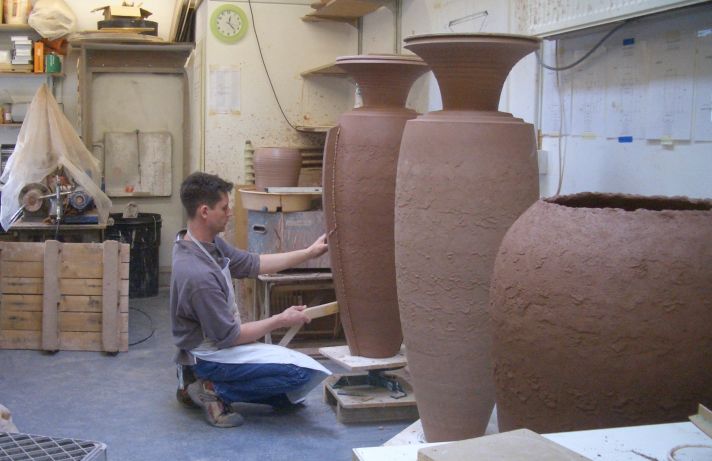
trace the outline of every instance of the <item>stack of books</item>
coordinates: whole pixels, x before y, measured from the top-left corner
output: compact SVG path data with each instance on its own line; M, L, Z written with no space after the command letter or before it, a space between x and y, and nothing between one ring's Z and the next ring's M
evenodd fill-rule
M28 67L28 71L32 71L33 43L28 36L11 36L12 49L11 58L11 63L14 68L21 68Z

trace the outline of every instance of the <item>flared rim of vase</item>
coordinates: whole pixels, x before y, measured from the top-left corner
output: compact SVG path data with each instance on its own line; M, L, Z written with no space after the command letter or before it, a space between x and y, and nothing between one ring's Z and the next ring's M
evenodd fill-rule
M419 56L413 55L383 54L369 54L367 55L353 55L337 57L336 62L337 64L363 63L376 64L390 64L394 63L418 65L427 66L427 65Z
M542 199L540 200L547 204L570 209L591 210L608 210L627 213L634 212L672 212L681 213L700 212L712 214L712 200L691 198L684 196L667 196L655 195L649 196L632 194L593 192L583 192L567 195L560 195Z
M427 42L463 42L467 43L488 42L498 39L512 40L518 42L527 41L537 45L543 40L537 37L519 34L493 33L434 33L432 34L425 34L415 35L404 38L405 45Z

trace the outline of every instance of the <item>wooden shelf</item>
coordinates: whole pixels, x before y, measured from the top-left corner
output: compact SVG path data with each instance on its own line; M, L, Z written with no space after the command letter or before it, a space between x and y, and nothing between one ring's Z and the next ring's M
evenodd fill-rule
M300 74L303 77L322 76L343 77L347 76L346 72L341 69L336 63L331 63L326 65L321 66L305 71Z
M312 126L301 125L295 127L297 131L309 133L327 133L330 129L334 127L334 125Z
M386 4L387 0L331 0L319 8L303 17L302 20L310 22L317 21L329 21L346 22L356 26L357 19L375 11Z
M0 77L28 77L32 76L39 77L48 77L46 76L55 77L62 77L65 75L62 73L38 73L22 71L0 71Z
M0 128L20 128L22 125L22 123L16 123L12 122L14 123L4 123L0 124Z
M36 33L36 31L30 26L26 24L0 24L0 32L19 32Z

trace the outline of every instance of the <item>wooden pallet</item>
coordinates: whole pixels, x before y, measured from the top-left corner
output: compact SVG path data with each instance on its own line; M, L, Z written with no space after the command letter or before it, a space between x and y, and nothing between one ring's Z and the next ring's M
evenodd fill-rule
M385 388L366 385L345 387L334 389L333 385L343 376L363 376L357 373L333 375L324 380L324 401L332 407L336 413L337 420L343 423L348 423L417 420L419 416L412 387L408 381L409 377L408 373L404 369L387 373L398 378L400 385L407 391L407 396L397 399L391 397L392 392Z
M0 242L0 349L73 350L116 352L128 350L128 289L130 246L113 241L98 243L65 243L49 240L41 243Z

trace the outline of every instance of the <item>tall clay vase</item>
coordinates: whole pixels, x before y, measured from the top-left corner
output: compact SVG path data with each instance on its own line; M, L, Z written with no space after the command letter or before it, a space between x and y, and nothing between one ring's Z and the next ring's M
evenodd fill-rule
M682 421L696 412L698 403L712 406L712 200L584 193L537 201L507 232L497 258L491 287L495 370L499 426L502 431L523 427L539 432L555 432Z
M421 56L431 66L440 87L444 110L425 114L407 123L402 140L397 176L395 232L397 286L407 357L425 437L428 442L463 439L483 435L494 404L490 349L490 325L487 309L490 278L497 249L507 229L538 197L538 175L533 126L497 110L503 84L513 65L540 45L538 39L519 36L479 34L445 34L406 37L406 48Z
M401 138L406 121L414 118L419 114L404 107L409 91L417 78L429 69L420 58L414 56L370 55L338 58L336 63L353 78L362 90L363 106L341 115L338 126L329 131L325 148L323 186L323 206L329 234L328 241L335 288L343 326L351 354L374 358L391 357L399 351L402 341L395 282L394 243L393 239L395 183L397 162Z
M254 156L255 181L257 190L262 191L268 187L292 187L297 186L301 167L301 154L299 150L295 148L279 147L256 148Z

